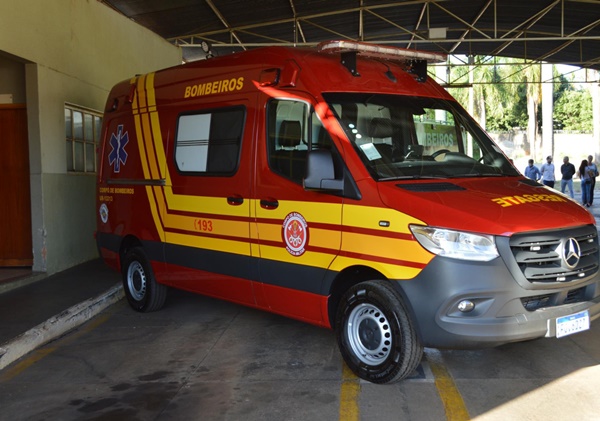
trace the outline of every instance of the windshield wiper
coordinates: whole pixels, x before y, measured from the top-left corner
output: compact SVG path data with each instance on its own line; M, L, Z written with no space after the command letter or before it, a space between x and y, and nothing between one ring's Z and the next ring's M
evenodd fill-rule
M440 176L420 175L408 175L404 176L399 176L391 177L379 178L378 181L404 180L411 179L409 180L430 179L446 179L450 177L446 176Z
M469 173L467 174L461 174L448 176L448 178L466 178L473 177L471 178L482 177L513 177L517 175L506 173Z

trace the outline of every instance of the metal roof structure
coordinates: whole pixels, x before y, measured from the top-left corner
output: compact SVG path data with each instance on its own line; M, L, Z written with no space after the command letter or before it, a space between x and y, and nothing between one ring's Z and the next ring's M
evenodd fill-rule
M572 65L600 70L600 0L405 0L399 1L377 0L141 0L98 0L171 42L182 47L184 60L189 61L206 58L201 42L209 42L211 55L220 55L255 47L270 45L314 45L327 39L355 40L421 50L441 52L458 56L499 56Z

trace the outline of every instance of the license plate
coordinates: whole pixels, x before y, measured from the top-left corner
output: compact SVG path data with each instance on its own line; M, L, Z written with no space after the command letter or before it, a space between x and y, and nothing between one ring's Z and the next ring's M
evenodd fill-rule
M590 325L589 315L587 310L578 313L557 318L556 321L556 338L562 337L579 332L584 331L589 329Z

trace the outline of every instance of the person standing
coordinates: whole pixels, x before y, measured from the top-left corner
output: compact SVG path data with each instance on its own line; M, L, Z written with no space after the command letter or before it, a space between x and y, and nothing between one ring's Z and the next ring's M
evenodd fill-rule
M588 165L593 172L593 176L591 176L590 187L590 197L589 201L590 207L593 203L594 199L594 191L596 182L596 178L599 174L598 169L595 163L591 162L593 161L593 156L589 154L588 159Z
M541 167L542 179L543 184L549 187L554 188L555 182L555 168L552 162L552 157L548 156L545 163Z
M533 159L529 159L528 164L524 171L524 175L528 178L537 181L541 178L541 173L539 169L534 165L534 163Z
M590 170L588 165L588 161L584 159L581 163L577 173L577 175L581 180L582 205L588 207L590 206L589 202L590 188Z
M568 187L570 197L574 199L573 183L572 179L576 172L576 170L573 164L569 162L569 157L565 156L563 159L563 164L561 167L561 172L562 176L561 181L561 193L565 193L565 188Z

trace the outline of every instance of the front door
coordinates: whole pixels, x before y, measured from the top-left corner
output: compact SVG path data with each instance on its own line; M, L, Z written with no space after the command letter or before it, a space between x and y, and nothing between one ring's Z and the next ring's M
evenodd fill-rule
M333 148L332 142L308 100L274 99L267 100L265 123L261 136L266 136L266 142L258 142L254 206L260 258L259 264L260 292L257 296L258 304L278 313L321 324L325 316L321 311L324 298L323 283L328 273L328 269L340 250L341 238L340 230L343 198L329 194L306 191L302 186L306 164L306 159L310 149Z
M33 262L32 248L30 182L26 105L10 105L0 105L0 167L2 171L2 179L0 186L0 266L31 266Z

